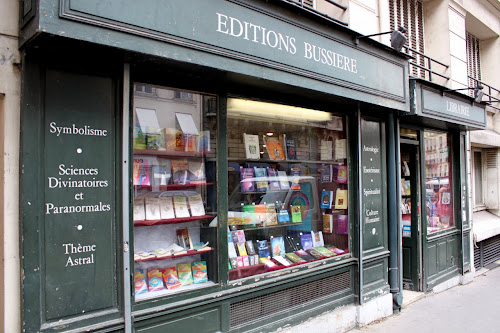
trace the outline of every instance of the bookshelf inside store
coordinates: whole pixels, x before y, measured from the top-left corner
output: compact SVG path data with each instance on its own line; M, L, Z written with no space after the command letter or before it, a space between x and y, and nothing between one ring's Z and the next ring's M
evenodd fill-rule
M213 96L155 86L145 90L141 88L144 84L134 84L133 116L133 158L132 179L134 239L134 262L135 296L136 301L169 295L206 287L217 283L217 229L214 221L216 216L215 162L214 155L216 147L216 111L217 99Z
M350 256L349 245L347 141L344 116L327 112L254 101L230 98L228 102L228 226L228 243L229 277L233 280L321 260L341 260Z

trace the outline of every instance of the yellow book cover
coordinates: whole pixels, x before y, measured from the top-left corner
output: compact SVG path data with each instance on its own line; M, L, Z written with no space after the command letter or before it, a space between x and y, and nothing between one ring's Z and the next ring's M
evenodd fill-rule
M335 205L335 209L347 209L348 203L348 198L347 194L348 194L347 190L339 189L337 189L336 192Z

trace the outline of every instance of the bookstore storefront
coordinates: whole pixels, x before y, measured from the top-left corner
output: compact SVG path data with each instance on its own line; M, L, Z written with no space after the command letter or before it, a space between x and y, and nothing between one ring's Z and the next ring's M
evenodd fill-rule
M407 61L391 49L373 42L353 43L354 32L333 23L318 25L306 12L283 3L252 1L185 1L168 6L157 0L150 9L136 3L98 5L98 1L75 2L50 0L34 6L21 30L23 60L22 179L23 322L25 331L163 332L173 330L208 332L268 331L347 305L360 305L390 294L389 279L388 196L395 188L394 158L388 158L388 148L395 152L394 115L409 112ZM32 38L37 30L46 32ZM42 12L59 13L49 17Z
M470 271L470 232L467 172L467 154L465 140L465 131L486 128L486 114L484 105L474 103L474 99L422 80L410 79L410 94L415 106L407 116L401 117L400 128L401 180L401 223L403 242L403 285L405 289L417 291L428 291L442 283L458 277Z

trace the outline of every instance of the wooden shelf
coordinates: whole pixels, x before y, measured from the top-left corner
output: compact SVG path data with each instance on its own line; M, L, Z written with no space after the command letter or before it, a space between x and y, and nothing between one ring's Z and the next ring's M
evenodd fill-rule
M168 259L172 259L182 257L190 256L207 253L215 251L212 247L211 249L199 251L195 250L188 250L187 253L175 255L166 256L158 257L147 258L134 260L134 262L141 262L156 261Z
M149 226L153 225L170 224L174 224L193 221L199 220L210 219L216 217L213 215L204 215L202 216L193 216L181 218L166 219L158 220L144 220L134 221L134 226Z
M162 191L176 190L180 190L192 188L195 188L199 186L209 186L215 184L211 182L199 182L201 183L196 182L198 183L180 184L156 185L134 185L135 190L136 189L152 189L152 188L161 190Z
M301 222L296 222L298 223L280 223L273 225L265 226L245 227L247 225L229 225L229 226L231 230L231 226L235 226L239 228L235 230L256 230L273 228L284 227L293 226L302 225L305 223Z
M166 157L174 159L189 158L193 158L213 155L216 153L212 152L195 152L173 151L154 150L140 149L134 149L133 151L134 155L138 155L159 156Z
M252 163L296 163L317 164L339 165L347 165L343 162L338 161L334 161L328 160L330 161L312 160L275 160L267 159L251 160L242 158L234 157L228 157L228 161L231 162Z

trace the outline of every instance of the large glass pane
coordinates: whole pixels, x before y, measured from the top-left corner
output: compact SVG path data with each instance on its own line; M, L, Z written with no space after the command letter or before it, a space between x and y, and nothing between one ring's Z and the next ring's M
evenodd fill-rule
M213 158L216 146L216 97L150 85L136 84L134 90L133 113L133 179L134 260L135 300L141 300L201 288L212 285L217 282L217 261L216 257L217 229L214 221L217 202L215 188L215 159Z
M228 214L230 279L236 279L336 256L349 256L347 140L344 117L326 112L240 99L228 99L228 149L229 155L228 178L229 210Z
M426 206L427 214L427 227L428 233L436 232L445 229L454 227L453 204L452 172L451 157L451 147L450 136L446 133L430 131L424 131L425 158Z

